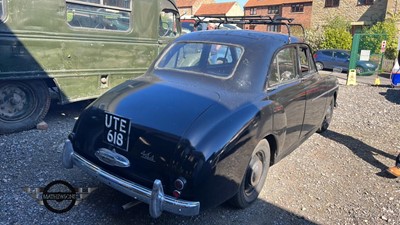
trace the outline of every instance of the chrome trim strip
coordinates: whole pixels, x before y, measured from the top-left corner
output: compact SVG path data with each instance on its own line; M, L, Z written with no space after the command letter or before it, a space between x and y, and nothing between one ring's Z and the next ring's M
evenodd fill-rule
M126 157L108 149L104 148L101 148L95 152L95 156L102 162L112 166L124 167L128 167L130 166L130 162Z
M164 210L175 214L186 216L191 216L198 215L200 210L200 202L180 200L164 194L161 181L157 179L154 181L152 190L143 186L116 176L105 171L81 156L74 152L72 144L70 140L66 140L62 158L62 162L65 168L70 168L74 165L80 168L89 174L95 177L104 183L123 193L127 194L135 199L143 202L149 204L149 209L150 215L154 218L159 217Z
M311 100L314 101L331 92L338 88L338 86L335 86L335 87L327 91L316 97Z

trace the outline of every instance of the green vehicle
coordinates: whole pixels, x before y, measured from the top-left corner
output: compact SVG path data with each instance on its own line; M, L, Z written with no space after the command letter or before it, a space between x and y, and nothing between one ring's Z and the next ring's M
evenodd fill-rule
M78 101L96 98L108 90L128 79L132 79L144 73L163 47L170 41L180 35L179 13L174 0L16 0L0 0L0 134L15 132L33 128L39 122L43 120L48 111L51 100L55 100L58 104L65 104Z

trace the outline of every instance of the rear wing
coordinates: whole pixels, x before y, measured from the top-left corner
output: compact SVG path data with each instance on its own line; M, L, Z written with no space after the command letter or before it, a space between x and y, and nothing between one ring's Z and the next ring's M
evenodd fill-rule
M291 43L291 27L295 26L299 26L302 31L304 40L306 39L305 30L302 24L293 23L293 18L278 17L262 16L204 16L194 15L193 18L197 21L195 25L196 27L201 23L211 23L218 24L218 28L222 24L239 24L243 25L247 24L254 25L275 25L286 26L288 33L288 42Z

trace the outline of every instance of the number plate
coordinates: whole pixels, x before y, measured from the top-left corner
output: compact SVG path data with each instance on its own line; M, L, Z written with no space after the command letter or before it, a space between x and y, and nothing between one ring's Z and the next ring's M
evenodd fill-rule
M109 144L119 149L126 151L128 151L129 138L130 128L130 120L125 118L108 113L105 113L104 128L104 142Z

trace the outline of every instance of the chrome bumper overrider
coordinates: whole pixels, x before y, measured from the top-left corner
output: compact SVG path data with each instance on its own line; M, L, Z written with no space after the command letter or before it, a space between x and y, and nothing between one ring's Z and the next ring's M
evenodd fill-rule
M155 180L153 184L153 188L151 189L108 173L79 155L75 153L70 140L66 140L64 147L62 159L63 166L68 169L73 167L74 165L82 169L106 184L142 202L149 204L149 209L150 215L154 218L159 217L164 210L175 214L187 216L199 215L200 206L200 202L195 202L180 200L164 194L162 184L160 180Z

